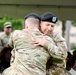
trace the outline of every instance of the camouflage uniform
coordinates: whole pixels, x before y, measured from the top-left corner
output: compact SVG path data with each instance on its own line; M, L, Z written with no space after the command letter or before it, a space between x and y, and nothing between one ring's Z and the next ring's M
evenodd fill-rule
M50 74L55 75L71 75L68 71L67 72L65 68L66 66L66 62L65 58L59 58L61 57L56 58L58 57L53 55L55 54L51 55L52 56L51 61L52 59L52 63L50 67L47 71L47 75L52 75ZM62 56L66 56L64 55L67 50L67 46L64 39L59 33L53 32L50 36L53 40L55 44L59 49L60 50L61 50L63 54L62 55ZM56 49L56 51L57 51L57 50ZM60 54L61 54L61 53L60 52Z
M5 32L1 32L0 35L0 53L2 49L7 46L9 38L10 38L10 34L8 35L5 34Z
M63 53L60 51L57 52L56 49L57 51L57 47L53 45L56 45L51 41L53 41L50 37L46 36L46 38L49 42L50 40L50 43L48 47L47 45L47 49L46 49L41 46L35 46L31 44L31 40L35 38L36 37L40 38L42 35L43 34L36 29L31 29L28 31L24 29L25 30L19 31L15 31L11 37L10 40L9 45L14 48L12 51L12 55L14 58L12 65L7 69L4 71L2 75L46 75L46 64L47 60L51 57L50 55L54 56L58 58L63 59L66 57L66 52ZM53 50L54 49L56 50Z

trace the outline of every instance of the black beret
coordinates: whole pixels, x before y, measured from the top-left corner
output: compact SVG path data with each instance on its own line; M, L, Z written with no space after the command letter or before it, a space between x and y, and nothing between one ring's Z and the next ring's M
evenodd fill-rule
M26 14L25 19L32 17L40 20L40 16L39 15L35 13L32 13L27 15Z
M47 12L42 15L41 16L41 21L52 22L52 23L56 23L58 19L57 18L54 14L50 12Z

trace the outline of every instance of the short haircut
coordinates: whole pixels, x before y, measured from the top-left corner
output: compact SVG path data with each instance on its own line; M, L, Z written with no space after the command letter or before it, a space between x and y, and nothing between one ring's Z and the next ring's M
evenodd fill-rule
M25 20L25 25L36 26L34 25L39 25L39 19L37 19L33 17L30 17Z

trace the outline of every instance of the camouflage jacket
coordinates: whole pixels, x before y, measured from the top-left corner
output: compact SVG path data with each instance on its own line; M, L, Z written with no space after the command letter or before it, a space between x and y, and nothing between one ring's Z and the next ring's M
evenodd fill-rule
M67 57L67 45L66 45L65 39L59 33L55 32L52 33L50 36L53 39L53 41L55 43L55 46L53 46L52 47L50 46L51 44L49 45L49 48L52 48L52 51L51 51L52 53L51 53L52 58L50 58L51 61L47 63L53 62L51 63L51 65L46 65L49 66L49 69L47 69L47 75L51 75L52 74L52 75L70 75L70 73L68 71L67 72L65 68L66 67L66 57ZM60 51L60 56L57 55L59 54ZM62 56L62 57L59 57ZM64 57L64 58L61 58ZM53 51L54 50L54 51ZM55 50L56 50L56 51ZM57 56L58 56L58 57Z

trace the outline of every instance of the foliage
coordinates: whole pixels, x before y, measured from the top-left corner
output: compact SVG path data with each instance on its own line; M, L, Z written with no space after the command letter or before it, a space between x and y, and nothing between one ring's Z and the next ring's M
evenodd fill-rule
M13 30L17 30L18 28L18 30L22 29L22 21L24 20L20 19L14 19L11 21L13 28Z
M73 26L76 26L76 20L75 20L73 21L72 22Z
M71 46L71 50L76 50L76 44L74 44Z
M0 31L4 30L3 29L3 24L6 22L11 22L12 24L13 31L14 30L18 30L22 29L22 25L23 19L16 19L10 18L6 16L5 16L1 19L0 20Z

